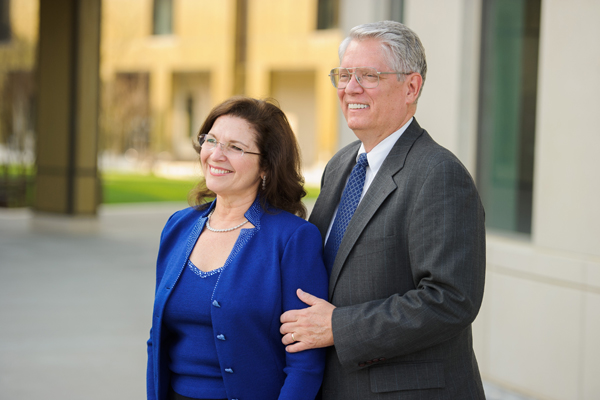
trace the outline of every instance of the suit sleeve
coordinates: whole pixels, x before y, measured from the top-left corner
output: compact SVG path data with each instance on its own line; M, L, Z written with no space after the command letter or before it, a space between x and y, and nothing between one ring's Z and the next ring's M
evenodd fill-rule
M470 175L458 161L445 159L430 167L416 193L414 204L407 214L395 217L407 219L408 229L406 242L414 288L404 293L397 293L387 298L335 309L332 320L335 346L339 359L346 370L357 370L364 366L365 360L386 359L403 356L435 346L457 335L471 324L478 312L482 301L485 270L485 240L484 213L477 191ZM389 268L401 268L391 264Z
M304 223L296 231L287 243L281 262L282 276L282 298L284 311L306 308L306 304L298 299L296 292L299 288L320 298L327 299L328 278L322 257L321 236L317 228L312 224ZM325 360L325 349L314 349L296 353L286 353L286 365L283 369L287 376L279 396L280 400L303 399L314 400L322 382Z

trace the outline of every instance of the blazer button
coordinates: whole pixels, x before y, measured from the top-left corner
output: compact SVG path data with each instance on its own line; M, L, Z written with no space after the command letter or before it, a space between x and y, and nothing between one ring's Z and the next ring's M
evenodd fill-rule
M226 368L225 371L226 372L233 374L233 369L229 368Z
M219 334L218 336L217 334L217 339L224 341L226 340L225 336L223 334Z
M221 307L218 301L216 300L215 299L212 303L213 306L217 307Z

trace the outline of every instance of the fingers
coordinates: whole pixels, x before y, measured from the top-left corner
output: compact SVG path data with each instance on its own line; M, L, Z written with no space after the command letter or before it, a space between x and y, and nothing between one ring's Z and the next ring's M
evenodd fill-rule
M281 323L280 332L282 335L282 342L286 347L286 351L293 353L315 348L326 347L333 345L333 338L331 324L332 313L335 306L324 300L298 289L296 293L299 299L310 307L298 310L290 310L282 314L280 318Z
M303 343L299 341L291 345L286 346L286 352L291 353L295 353L310 349L310 347Z
M306 304L310 306L316 305L320 301L324 301L319 298L301 290L302 289L297 289L297 294L298 298ZM298 319L298 310L290 310L283 313L280 318L280 321L282 324L292 322L296 322ZM288 332L282 332L283 335Z
M291 310L284 312L280 317L280 322L283 324L296 322L298 318L297 315L297 310ZM288 333L282 331L282 334Z
M297 294L298 298L306 304L310 306L316 305L319 301L324 301L300 289L297 289Z
M294 332L290 333L283 335L282 339L282 343L287 346L295 343L299 342L298 336L298 332Z
M293 332L287 334L283 336L282 341L286 347L286 351L290 353L294 353L303 351L312 348L308 343L303 343L299 337L298 332Z

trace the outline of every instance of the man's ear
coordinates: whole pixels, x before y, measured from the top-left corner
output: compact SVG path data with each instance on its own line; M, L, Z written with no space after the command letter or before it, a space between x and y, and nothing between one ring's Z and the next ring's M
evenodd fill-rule
M407 98L409 102L414 104L417 101L423 82L422 76L418 73L414 72L406 78Z

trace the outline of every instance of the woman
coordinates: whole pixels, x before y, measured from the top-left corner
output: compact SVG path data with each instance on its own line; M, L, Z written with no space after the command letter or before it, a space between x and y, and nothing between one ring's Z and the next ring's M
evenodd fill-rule
M165 400L176 399L314 399L321 383L324 366L323 349L287 354L281 340L279 317L286 310L307 307L295 295L298 287L325 299L327 295L327 275L322 259L322 239L316 227L304 220L306 211L300 199L305 195L302 185L298 145L284 113L274 104L249 98L233 98L213 109L200 129L197 145L204 177L193 193L195 206L175 213L168 221L162 233L157 263L157 277L153 321L148 347L147 399ZM207 204L205 198L216 198Z

